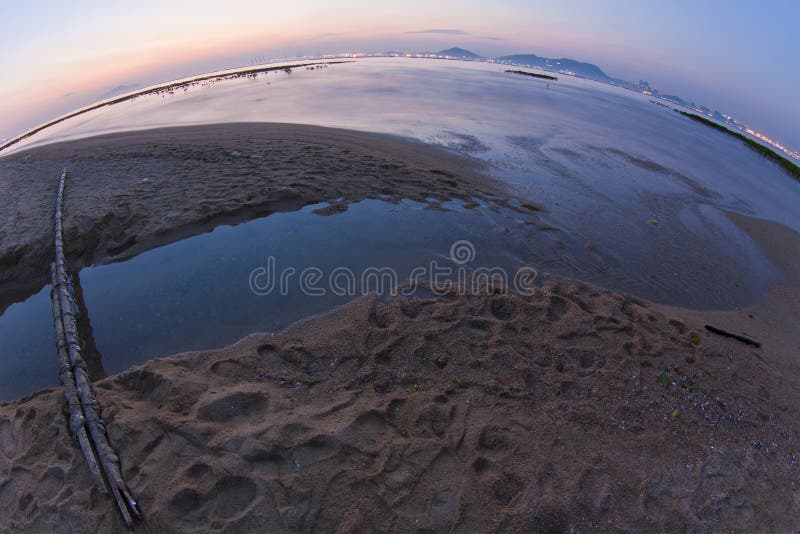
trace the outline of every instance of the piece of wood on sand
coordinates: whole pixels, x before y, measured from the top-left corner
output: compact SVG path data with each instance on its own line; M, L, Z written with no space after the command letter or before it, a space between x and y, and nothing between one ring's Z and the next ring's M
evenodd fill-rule
M731 338L746 344L753 346L757 348L761 347L761 343L758 341L749 337L729 332L711 325L706 324L705 329L710 332L721 336Z
M77 441L97 486L106 494L110 492L126 525L131 526L141 518L141 511L125 482L120 469L119 458L109 441L105 425L100 413L99 405L92 392L85 362L82 355L75 314L75 300L67 273L63 242L63 214L64 194L67 172L65 168L58 185L54 221L55 260L51 266L52 287L51 298L53 305L54 327L60 366L59 379L63 387L69 415L69 429Z

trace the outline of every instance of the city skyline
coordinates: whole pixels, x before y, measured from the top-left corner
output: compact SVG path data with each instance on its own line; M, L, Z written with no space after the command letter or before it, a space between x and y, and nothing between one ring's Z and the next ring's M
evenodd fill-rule
M800 145L800 107L795 105L800 75L791 68L791 51L796 39L790 29L800 8L790 2L773 2L770 10L746 1L733 13L722 2L675 3L669 8L621 1L610 10L582 2L551 3L502 2L493 9L475 2L441 2L434 7L414 1L408 5L371 8L363 1L348 1L333 7L318 1L290 7L245 1L231 2L221 11L211 2L198 2L190 9L144 1L133 8L86 2L79 13L61 4L10 2L4 9L5 25L0 44L6 52L0 59L0 69L15 73L0 84L0 138L10 138L49 119L95 101L114 88L135 85L141 87L179 77L246 65L254 60L355 51L407 50L424 51L460 46L490 57L530 53L551 57L567 57L596 64L610 76L628 80L647 79L664 94L676 94L728 113L796 150Z

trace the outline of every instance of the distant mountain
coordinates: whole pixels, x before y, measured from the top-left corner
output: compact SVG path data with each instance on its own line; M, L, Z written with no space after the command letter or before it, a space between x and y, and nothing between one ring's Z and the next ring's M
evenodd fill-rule
M141 86L137 83L126 85L120 85L115 87L111 89L99 96L99 100L103 100L117 96L134 90Z
M608 82L615 82L617 81L604 73L600 68L593 64L582 62L567 58L554 59L541 57L533 54L518 54L495 58L495 62L508 63L530 67L538 67L544 70L554 72L566 71L587 78Z
M605 82L627 86L633 84L612 78L595 65L590 63L582 62L567 58L556 59L541 57L534 54L515 54L493 58L495 63L503 63L529 67L537 67L550 72L563 72ZM464 48L455 47L439 51L435 55L439 57L445 57L459 59L480 61L486 58Z
M481 60L486 59L484 57L462 48L457 47L453 47L448 49L437 52L436 55L445 57L461 59L472 60Z

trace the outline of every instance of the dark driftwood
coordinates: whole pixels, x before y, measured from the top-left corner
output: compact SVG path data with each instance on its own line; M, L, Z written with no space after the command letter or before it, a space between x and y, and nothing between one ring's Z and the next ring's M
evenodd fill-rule
M70 428L80 447L99 488L106 494L110 491L125 524L131 527L142 515L136 502L124 481L119 465L119 458L109 442L98 404L93 394L82 354L75 313L76 306L71 282L67 274L63 242L62 216L67 172L65 168L59 181L54 219L55 260L51 267L52 277L52 296L56 342L61 366L60 381L64 386L70 418Z
M715 327L710 325L705 325L705 329L720 336L732 338L737 340L743 343L756 347L761 347L761 343L753 339L740 335L729 332Z

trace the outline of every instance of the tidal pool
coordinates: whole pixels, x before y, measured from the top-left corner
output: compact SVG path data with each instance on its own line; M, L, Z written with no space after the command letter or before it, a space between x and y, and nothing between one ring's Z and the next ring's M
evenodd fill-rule
M638 293L658 301L731 305L753 299L773 280L774 273L750 242L718 247L698 242L694 255L684 250L681 276L669 272L649 253L651 245L648 235L628 237L629 261L620 261L614 250L587 249L581 238L556 229L544 230L530 223L529 218L509 209L497 212L483 205L468 210L458 202L445 203L445 212L411 200L395 204L368 199L350 206L346 212L323 216L312 213L318 204L293 212L279 213L233 226L220 226L209 232L156 248L124 262L87 267L78 272L76 283L84 305L84 339L99 356L99 361L89 360L96 374L113 374L152 358L227 345L252 332L278 332L299 319L326 311L368 292L387 294L410 279L459 282L459 269L467 275L463 280L471 287L475 270L493 268L514 291L514 275L523 268L581 278L621 290L638 289ZM0 318L0 342L4 356L0 371L0 399L9 399L56 383L57 373L48 286L25 301L10 306ZM719 261L727 276L703 268L711 261ZM311 281L302 279L312 270L317 273ZM453 245L464 247L460 256ZM352 273L352 278L341 277L342 272ZM696 223L689 218L687 228Z

